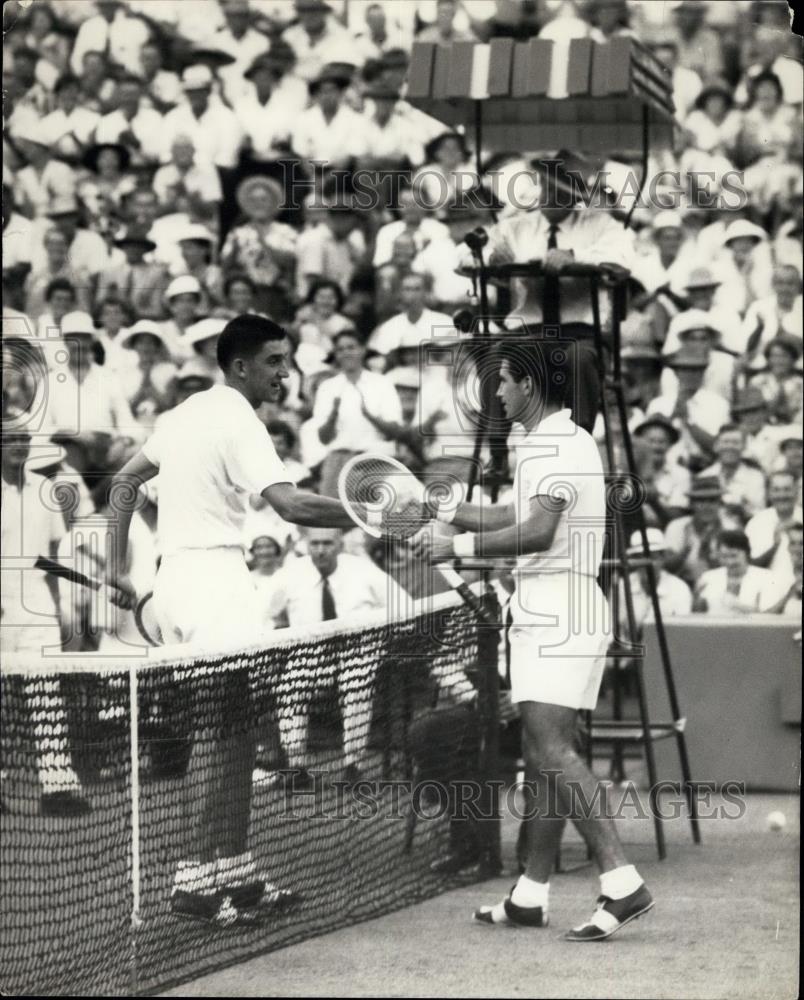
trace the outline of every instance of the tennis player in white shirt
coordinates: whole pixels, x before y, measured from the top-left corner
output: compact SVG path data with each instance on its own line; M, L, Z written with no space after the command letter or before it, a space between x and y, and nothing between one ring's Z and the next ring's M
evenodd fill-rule
M652 907L653 900L635 868L628 863L612 820L595 808L579 808L581 793L592 804L599 792L597 782L575 749L576 711L595 708L611 634L609 606L597 582L605 531L605 485L601 460L592 436L572 422L565 400L568 377L565 347L541 344L529 335L500 342L499 397L508 417L522 424L527 433L518 449L513 504L484 507L465 503L435 511L436 518L450 522L469 533L443 537L423 530L412 544L420 556L440 560L478 555L487 558L518 556L516 587L510 604L513 620L510 630L512 701L520 703L527 773L537 812L528 823L528 859L525 871L505 901L476 910L474 919L490 925L547 926L549 882L567 815L574 820L600 867L601 897L590 921L567 932L566 939L581 942L603 940Z
M159 474L158 530L163 554L154 589L154 609L166 643L185 643L204 653L257 644L263 628L263 615L244 556L243 527L250 495L261 494L285 521L315 526L351 528L352 522L336 500L301 491L293 484L255 410L263 402L277 400L288 371L289 343L283 329L267 318L245 314L230 321L220 335L216 354L226 382L192 396L167 415L151 438L114 478L111 497ZM248 670L225 670L218 675L218 683L197 692L202 701L198 726L207 732L194 748L188 783L201 807L191 829L194 845L191 855L179 863L171 899L173 913L222 925L260 921L267 907L288 902L289 893L265 884L247 848L255 742L243 721L251 718ZM113 525L113 546L108 562L108 581L134 597L132 584L124 572L131 511L119 509Z

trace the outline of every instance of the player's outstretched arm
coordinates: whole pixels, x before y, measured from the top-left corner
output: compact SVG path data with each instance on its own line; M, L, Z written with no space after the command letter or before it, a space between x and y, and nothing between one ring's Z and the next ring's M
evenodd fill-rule
M463 530L475 532L482 531L493 531L512 526L515 522L515 510L513 504L491 504L483 505L460 502L453 516L439 516L438 512L434 512L436 519L449 523Z
M264 489L261 494L285 521L309 527L327 527L348 529L354 527L354 522L346 512L338 500L318 495L301 489L290 483L278 483Z
M126 574L129 529L132 516L136 506L135 497L140 486L158 474L158 468L140 451L134 456L114 475L109 489L110 529L112 537L111 550L108 554L106 566L106 582L129 595L132 600L136 597L134 590Z
M419 533L412 541L413 552L420 558L441 561L459 557L513 557L547 551L553 543L564 502L550 497L537 496L531 499L528 517L520 524L511 524L495 530L488 530L483 523L479 532L445 537L434 535L426 529Z

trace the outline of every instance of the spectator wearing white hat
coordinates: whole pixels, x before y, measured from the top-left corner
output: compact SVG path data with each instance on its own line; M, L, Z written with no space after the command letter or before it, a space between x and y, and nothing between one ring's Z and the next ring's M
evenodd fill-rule
M649 294L655 297L663 290L669 290L678 297L683 294L684 282L689 272L689 239L680 213L670 210L662 210L655 215L650 226L652 245L646 253L636 256L633 262L633 274Z
M667 571L663 564L667 548L662 530L656 527L650 527L646 530L650 559L653 564L657 595L663 620L675 616L691 614L692 610L693 595L688 585L679 577ZM640 634L643 626L654 619L649 572L647 566L640 566L629 575L635 622ZM627 551L628 558L636 561L644 559L641 533L633 532ZM619 581L620 594L619 605L622 627L627 625L624 580Z
M197 279L201 288L202 297L199 311L206 314L224 302L223 275L221 267L213 261L216 239L212 232L201 223L190 223L176 235L176 240L180 250L183 266L175 268L175 273L191 275Z
M118 380L94 362L92 352L96 337L94 323L87 313L76 311L66 315L61 322L61 334L68 353L68 361L59 378L50 378L47 404L49 422L61 436L84 446L88 468L106 469L111 453L140 439L141 433Z
M750 543L744 532L737 530L727 530L720 533L718 540L718 568L705 571L697 581L693 606L695 611L722 616L735 617L755 613L771 613L788 592L792 581L789 576L778 576L766 569L750 565Z
M194 352L198 359L205 367L208 375L217 384L223 384L224 378L221 370L218 365L216 352L218 337L226 325L227 320L215 317L208 317L197 322L187 328L184 340L185 345Z
M221 182L217 170L211 161L205 161L197 156L194 141L189 135L176 134L171 144L169 156L170 160L157 170L153 180L153 189L156 193L160 206L184 212L193 219L212 220L223 197Z
M701 351L707 361L703 382L705 390L718 394L726 401L731 401L735 376L735 354L722 348L722 330L717 326L717 317L698 309L689 309L676 315L670 322L662 351L663 356L672 355L685 346L693 346ZM666 366L662 374L661 388L662 394L672 394L677 384L677 380L673 370Z
M684 286L687 308L699 310L707 313L716 330L720 331L720 345L736 354L741 354L746 344L742 332L743 322L737 310L721 301L716 303L721 282L709 266L694 267L689 273Z
M168 161L177 136L189 136L200 158L220 168L232 168L236 165L243 136L241 127L234 113L219 100L211 100L213 78L211 70L206 65L196 64L186 68L182 75L182 88L187 99L165 116L162 129L164 162Z
M169 318L161 324L161 329L171 346L171 355L178 361L186 360L193 356L192 348L188 345L186 337L188 329L199 319L202 290L197 278L191 275L180 275L172 280L167 286L164 296Z
M745 531L751 546L751 560L754 564L771 570L776 573L792 573L793 568L787 543L786 530L794 524L802 522L802 508L796 504L796 482L793 475L786 471L777 471L768 476L767 491L769 506L757 512L747 523Z
M767 232L761 227L745 219L738 219L727 225L723 238L723 252L718 261L722 284L717 297L717 302L726 301L743 316L753 301L766 297L771 293L772 271L771 256Z
M97 0L98 14L81 22L73 47L70 63L74 73L80 74L85 54L91 51L108 53L109 60L131 73L138 72L141 48L151 35L143 19L129 16L121 0Z
M142 97L142 82L136 75L125 75L118 83L116 92L118 104L117 109L103 116L96 130L95 141L99 143L119 143L127 148L135 165L158 163L163 151L163 116L155 110L144 105Z
M717 461L702 472L703 476L716 478L719 482L722 490L724 503L741 508L749 517L766 507L765 484L765 477L760 469L744 460L745 436L743 428L736 424L725 424L718 432L713 448Z
M169 407L172 402L173 381L178 371L176 364L170 359L170 344L157 323L143 319L133 325L121 340L120 345L131 356L128 363L120 367L119 376L122 389L138 421L152 431L156 415Z
M74 171L65 163L51 157L50 152L51 141L49 133L42 122L36 121L17 126L12 135L13 142L25 162L24 166L16 172L14 179L14 195L16 204L24 215L35 220L44 218L55 201L73 197L76 189L76 177Z

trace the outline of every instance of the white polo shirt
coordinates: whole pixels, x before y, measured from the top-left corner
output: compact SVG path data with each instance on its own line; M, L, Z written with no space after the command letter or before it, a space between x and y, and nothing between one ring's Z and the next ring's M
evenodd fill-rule
M725 567L709 570L703 573L698 581L697 594L706 601L708 614L732 616L748 613L765 613L780 601L791 585L793 578L775 574L769 570L749 565L742 579L736 600L749 610L744 611L734 607L734 598L728 593L728 575Z
M222 385L194 395L166 415L143 449L147 459L159 468L159 502L158 531L163 557L188 549L208 549L226 546L243 548L243 532L250 494L260 493L269 486L290 480L266 429L244 396L235 389Z
M560 516L552 544L548 550L518 557L518 587L536 574L561 571L597 577L603 552L605 528L605 482L600 453L593 437L572 421L569 409L563 409L548 416L517 445L514 484L514 501L517 525L528 520L531 499L537 496L565 499L566 505Z

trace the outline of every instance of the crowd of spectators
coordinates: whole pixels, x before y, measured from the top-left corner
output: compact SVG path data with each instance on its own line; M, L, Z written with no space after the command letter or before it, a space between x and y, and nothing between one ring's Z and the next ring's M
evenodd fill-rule
M423 472L451 445L472 449L473 370L452 315L473 304L471 280L455 272L466 233L513 209L495 199L477 165L513 161L521 152L471 148L472 135L452 131L405 100L405 76L414 37L447 45L460 39L636 36L669 67L679 128L674 149L653 151L651 175L670 170L708 196L639 207L628 236L633 288L623 352L633 432L668 612L779 612L800 609L802 569L802 75L800 39L791 33L786 2L664 3L605 0L324 2L320 0L37 0L4 5L3 344L3 554L66 554L93 576L102 571L86 525L103 524L109 478L177 403L223 378L215 362L216 339L228 319L243 312L262 312L286 326L293 343L293 367L281 402L259 412L292 476L305 485L333 495L341 466L355 451L386 451ZM255 496L243 541L266 599L266 623L281 621L278 585L307 551L305 539ZM21 490L21 469L30 504L37 504L43 473L62 502L63 531L44 518L39 537L17 538L5 494ZM158 481L144 498L132 531L132 580L150 590L158 557ZM116 640L87 622L89 597L66 587L60 609L64 643L83 650ZM53 603L40 591L3 620L4 648L30 648ZM367 207L333 169L376 171L377 203ZM742 170L746 197L736 203L720 197L732 170ZM443 197L467 178L484 196L458 201ZM351 557L370 558L362 538L351 535L337 542ZM350 587L333 595L340 614L349 602ZM410 180L383 193L393 170ZM68 540L75 523L84 523L81 545Z

